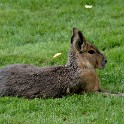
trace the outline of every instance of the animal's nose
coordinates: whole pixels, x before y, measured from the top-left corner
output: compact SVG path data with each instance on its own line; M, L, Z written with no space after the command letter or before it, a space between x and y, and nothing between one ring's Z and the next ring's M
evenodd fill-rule
M107 63L107 60L105 60L105 63Z

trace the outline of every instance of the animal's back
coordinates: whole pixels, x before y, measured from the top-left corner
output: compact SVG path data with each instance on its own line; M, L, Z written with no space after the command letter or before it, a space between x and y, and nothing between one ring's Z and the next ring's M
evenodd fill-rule
M55 66L51 67L41 68L31 65L26 65L19 64L15 65L10 65L4 68L0 71L0 91L1 95L21 96L28 97L26 98L41 97L62 97L60 96L65 95L70 83L71 84L72 82L72 84L76 82L77 81L72 78L75 78L75 72L71 72L74 71L70 69L70 68L62 66Z

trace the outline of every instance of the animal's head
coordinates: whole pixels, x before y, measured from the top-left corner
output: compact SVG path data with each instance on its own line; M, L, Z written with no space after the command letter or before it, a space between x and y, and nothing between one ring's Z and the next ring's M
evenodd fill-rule
M107 60L105 56L93 45L86 40L81 31L80 31L75 28L73 28L73 35L71 39L71 43L73 48L76 53L76 55L77 61L80 66L83 66L87 68L104 68L107 62Z

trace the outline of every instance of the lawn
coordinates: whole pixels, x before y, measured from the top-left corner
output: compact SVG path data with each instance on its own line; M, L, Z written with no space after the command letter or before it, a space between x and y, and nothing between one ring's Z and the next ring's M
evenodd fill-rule
M70 45L70 40L72 28L76 27L82 31L86 38L104 52L107 57L108 63L104 70L98 70L98 73L101 80L101 84L103 88L110 90L112 92L124 92L124 23L124 4L123 0L105 0L103 1L97 0L43 0L0 0L0 68L4 67L5 65L19 63L23 63L36 65L41 67L51 65L62 65L66 64L68 52ZM123 115L124 117L124 97L107 97L97 94L85 94L83 95L79 95L67 96L62 98L56 99L38 99L28 100L23 98L7 97L0 97L0 124L123 124L124 122ZM62 53L59 57L53 58L54 55L59 52ZM92 5L92 8L85 8L85 5Z

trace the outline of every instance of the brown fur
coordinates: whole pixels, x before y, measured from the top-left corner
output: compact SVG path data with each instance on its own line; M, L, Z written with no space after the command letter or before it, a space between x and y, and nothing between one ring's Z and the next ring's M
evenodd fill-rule
M64 66L57 66L40 68L32 65L20 64L16 64L7 66L0 70L0 95L3 96L16 96L30 98L41 97L46 98L50 97L55 98L61 97L70 94L88 92L92 92L101 91L100 86L100 82L96 72L96 68L104 68L107 61L105 56L93 45L88 42L85 38L82 33L75 28L73 30L73 35L71 39L71 48L69 52L68 61L66 65Z

